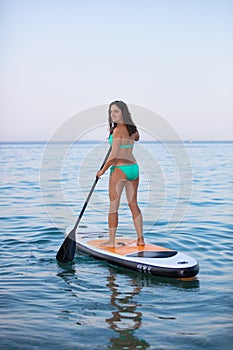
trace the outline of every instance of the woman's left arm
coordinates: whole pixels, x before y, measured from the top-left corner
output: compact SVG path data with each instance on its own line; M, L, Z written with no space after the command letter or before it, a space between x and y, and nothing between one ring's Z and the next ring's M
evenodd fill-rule
M112 148L111 152L105 164L102 169L97 172L96 177L98 177L98 178L104 174L110 166L114 165L115 161L116 162L120 146L121 142L121 140L119 132L118 133L116 128L113 133L113 137Z

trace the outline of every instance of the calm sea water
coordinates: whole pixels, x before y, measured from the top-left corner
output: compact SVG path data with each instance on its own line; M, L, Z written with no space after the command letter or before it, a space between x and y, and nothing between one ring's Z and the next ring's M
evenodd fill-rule
M187 282L151 277L107 264L77 252L74 261L66 266L59 265L55 259L56 253L63 241L66 226L74 223L82 207L94 180L94 176L106 152L106 146L90 143L80 143L68 148L62 144L52 146L49 150L47 144L25 143L0 144L1 184L1 244L0 267L0 349L116 349L185 349L232 349L232 230L232 200L233 196L232 169L233 143L185 143L186 160L175 157L179 152L175 145L170 146L175 153L158 143L148 143L136 152L141 166L141 177L139 193L139 203L143 212L145 236L146 240L185 252L198 260L200 265L200 272L195 280ZM107 230L108 187L108 175L104 175L99 182L80 225L93 225L99 230ZM119 232L135 236L128 209L123 195L120 213Z

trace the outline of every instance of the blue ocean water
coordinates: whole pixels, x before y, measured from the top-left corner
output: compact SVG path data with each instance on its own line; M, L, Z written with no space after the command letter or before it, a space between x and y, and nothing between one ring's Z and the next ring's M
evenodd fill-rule
M74 223L83 205L94 180L95 175L106 151L105 147L96 143L83 142L68 147L63 144L54 144L50 148L44 143L4 143L0 144L1 186L1 216L0 295L0 349L115 349L162 349L212 349L232 350L232 230L232 202L233 194L232 165L233 142L199 142L187 143L183 146L188 158L180 163L179 158L169 148L176 149L176 144L165 148L159 143L146 143L137 151L141 172L139 195L139 203L143 212L145 237L147 241L163 245L187 253L199 261L200 271L196 279L188 282L152 277L110 265L77 252L73 262L64 266L58 264L55 255L63 241L66 226ZM104 175L99 182L80 225L93 225L100 231L107 229L108 188L108 176ZM128 209L123 195L120 213L119 232L135 236Z

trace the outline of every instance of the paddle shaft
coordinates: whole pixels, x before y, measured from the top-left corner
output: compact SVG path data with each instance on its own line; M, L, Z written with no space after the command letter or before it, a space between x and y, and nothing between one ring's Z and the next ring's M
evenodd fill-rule
M84 213L89 201L92 194L99 179L97 176L92 186L88 196L81 211L77 220L72 231L76 231L77 228ZM102 165L101 166L99 170L101 170L104 166L111 152L111 148L113 147L110 147L107 153Z
M86 200L77 220L73 228L69 233L65 239L58 252L57 253L56 257L58 261L62 263L66 263L72 261L74 257L76 248L76 230L86 208L90 198L99 179L100 178L96 177L89 194ZM111 151L111 147L110 147L102 165L100 169L101 170L104 166L109 156Z

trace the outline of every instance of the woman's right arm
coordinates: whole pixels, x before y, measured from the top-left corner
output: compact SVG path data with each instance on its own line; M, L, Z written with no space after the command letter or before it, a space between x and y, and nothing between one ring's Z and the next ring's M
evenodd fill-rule
M133 134L134 138L134 141L139 141L140 137L139 132L137 131Z

